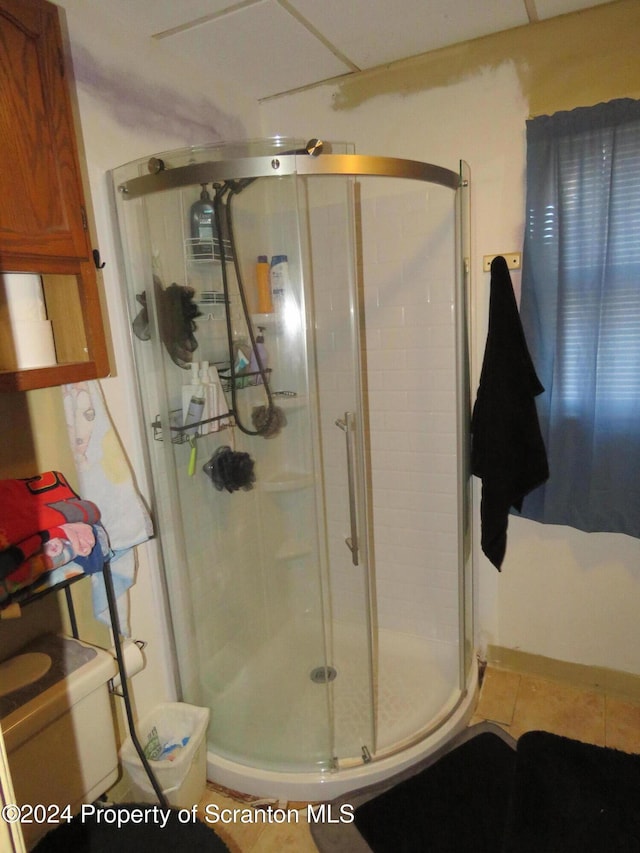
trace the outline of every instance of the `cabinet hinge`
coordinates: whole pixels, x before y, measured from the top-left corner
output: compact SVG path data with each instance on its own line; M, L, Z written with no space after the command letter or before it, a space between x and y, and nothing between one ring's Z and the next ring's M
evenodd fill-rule
M88 229L88 221L86 211L83 205L80 209L81 211L81 216L83 228L86 232Z

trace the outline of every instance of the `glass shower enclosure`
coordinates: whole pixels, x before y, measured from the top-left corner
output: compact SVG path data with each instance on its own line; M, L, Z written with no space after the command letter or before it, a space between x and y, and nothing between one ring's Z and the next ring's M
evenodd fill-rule
M277 139L170 152L124 166L113 173L142 416L154 491L155 525L161 548L181 699L211 708L208 744L211 755L250 768L281 773L333 773L390 755L428 735L453 713L467 693L472 665L469 502L466 440L469 406L466 342L467 176L413 161L355 156L350 145Z

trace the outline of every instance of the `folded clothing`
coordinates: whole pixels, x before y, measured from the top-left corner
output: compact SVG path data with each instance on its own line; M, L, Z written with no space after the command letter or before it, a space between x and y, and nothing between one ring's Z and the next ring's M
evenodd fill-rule
M53 539L65 540L84 551L89 540L85 530L72 527L77 524L92 525L100 521L100 511L93 502L81 499L70 486L61 472L51 471L28 478L0 480L0 545L4 546L0 552L0 581L20 568L25 561L39 552L46 543Z
M75 535L81 527L81 540L51 538L37 553L30 556L14 571L0 581L0 605L24 591L34 592L54 585L71 577L87 574L96 574L102 572L105 561L110 559L113 555L110 549L107 534L100 523L91 526L82 524L62 525L63 529L73 527Z

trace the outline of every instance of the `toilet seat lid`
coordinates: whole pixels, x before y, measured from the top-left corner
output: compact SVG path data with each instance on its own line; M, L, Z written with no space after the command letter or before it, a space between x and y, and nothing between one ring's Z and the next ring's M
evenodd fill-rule
M51 666L52 661L49 655L39 652L30 652L17 655L1 663L0 664L0 697L33 683L47 673Z

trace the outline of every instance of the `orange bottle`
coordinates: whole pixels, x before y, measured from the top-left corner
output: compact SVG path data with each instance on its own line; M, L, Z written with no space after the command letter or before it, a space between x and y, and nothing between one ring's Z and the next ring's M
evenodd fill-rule
M256 269L257 293L257 309L258 313L273 313L273 308L270 285L270 270L267 255L260 255L257 260Z

